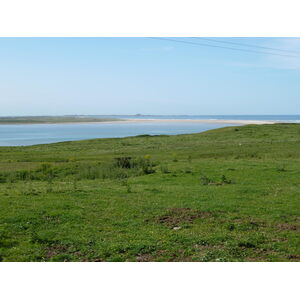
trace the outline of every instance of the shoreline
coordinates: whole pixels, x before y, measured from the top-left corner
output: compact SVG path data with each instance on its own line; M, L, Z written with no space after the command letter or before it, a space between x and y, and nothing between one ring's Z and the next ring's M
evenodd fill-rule
M118 121L114 121L117 122L140 123L144 122L157 123L175 123L173 122L182 123L198 123L217 124L245 124L243 125L250 124L272 124L279 123L274 121L260 120L235 120L215 119L126 119L128 120Z
M0 127L2 125L47 125L54 124L52 125L65 124L100 124L102 123L107 124L122 123L126 124L131 123L189 123L224 124L229 124L236 125L234 124L243 125L260 125L267 124L286 123L282 122L263 120L235 120L213 119L123 119L121 120L115 120L113 121L109 120L105 121L101 120L88 122L90 121L76 122L77 121L68 122L35 122L29 123L31 122L23 122L25 123L18 122L12 123L14 122L0 123Z

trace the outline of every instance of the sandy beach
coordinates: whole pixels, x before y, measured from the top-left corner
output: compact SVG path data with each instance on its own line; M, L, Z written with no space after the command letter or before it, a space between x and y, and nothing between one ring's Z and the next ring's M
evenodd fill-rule
M217 124L236 124L241 125L254 124L258 125L265 124L273 124L277 123L273 121L259 120L235 120L205 119L123 119L125 120L110 121L106 121L100 123L175 123L173 122L180 123L196 123ZM95 122L93 123L97 123L99 122Z

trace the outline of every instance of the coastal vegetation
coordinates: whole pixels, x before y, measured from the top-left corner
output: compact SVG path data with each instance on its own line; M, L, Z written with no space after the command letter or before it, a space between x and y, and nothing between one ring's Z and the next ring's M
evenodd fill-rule
M0 260L5 261L300 261L300 244L299 240L300 218L299 206L300 196L300 124L274 124L270 125L250 125L217 129L197 134L170 136L144 136L108 139L99 139L20 147L0 147Z
M95 117L79 116L23 116L21 117L0 117L0 125L3 124L45 124L50 123L48 124L55 123L76 123L93 122L97 122L118 121L122 119L112 118L99 118Z

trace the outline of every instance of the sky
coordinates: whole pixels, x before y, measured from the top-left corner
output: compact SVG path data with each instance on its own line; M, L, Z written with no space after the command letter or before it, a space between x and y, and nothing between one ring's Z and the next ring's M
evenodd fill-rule
M0 116L35 115L78 115L134 114L181 115L300 114L300 38L211 38L217 41L235 42L265 47L277 48L296 52L282 52L260 48L253 48L189 38L173 38L177 40L226 47L240 48L266 53L252 53L148 38L0 38ZM275 53L299 57L274 56L268 53Z

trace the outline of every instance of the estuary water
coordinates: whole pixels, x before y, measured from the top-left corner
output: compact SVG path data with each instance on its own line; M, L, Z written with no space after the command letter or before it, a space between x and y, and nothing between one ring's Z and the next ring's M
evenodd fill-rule
M154 135L170 135L202 132L207 130L229 126L237 126L237 124L205 123L187 122L168 122L158 121L161 119L189 119L193 120L198 119L223 120L263 120L289 122L300 122L300 116L210 116L111 116L126 119L145 119L141 122L131 122L89 123L55 124L40 124L0 125L0 146L22 146L40 144L44 144L67 141L100 138L112 138L141 135L145 134ZM155 122L152 122L148 119L159 119Z
M132 136L147 134L152 135L160 135L164 134L169 135L189 133L195 133L226 126L223 124L182 123L164 123L141 122L137 123L93 123L61 124L47 124L13 125L0 125L0 146L20 146L52 143L66 141L100 138L110 138Z

